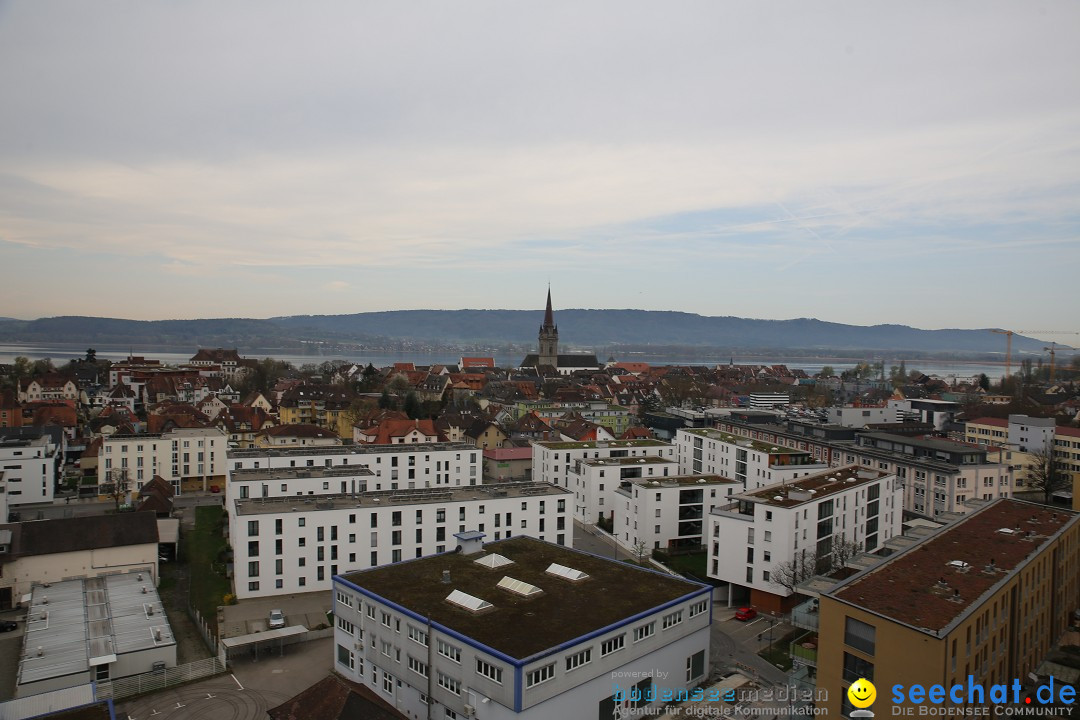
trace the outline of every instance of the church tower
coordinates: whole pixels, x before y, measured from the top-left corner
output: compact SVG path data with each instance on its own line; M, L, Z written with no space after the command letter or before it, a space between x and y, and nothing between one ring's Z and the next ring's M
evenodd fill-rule
M544 321L539 331L539 342L538 365L549 365L557 369L558 365L558 330L553 321L553 313L549 286Z

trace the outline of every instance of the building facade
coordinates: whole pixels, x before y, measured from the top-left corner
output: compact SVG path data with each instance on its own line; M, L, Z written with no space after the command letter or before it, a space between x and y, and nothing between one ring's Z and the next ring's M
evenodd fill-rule
M136 492L157 474L172 484L176 493L181 494L185 491L206 491L215 485L224 485L226 476L228 441L227 436L219 428L176 428L163 433L145 434L116 434L103 438L98 468L98 486L104 493L113 481L113 470L125 472L130 491Z
M38 503L51 503L54 498L56 482L63 463L62 451L50 435L44 433L36 434L21 433L20 437L0 437L0 464L8 509L16 509L22 505ZM7 515L5 511L0 520L7 521Z
M978 685L1028 683L1028 674L1034 672L1069 623L1071 613L1080 603L1080 517L1075 513L1009 499L999 499L819 596L821 646L818 653L817 685L828 692L824 707L830 716L851 716L852 707L846 702L845 689L858 678L893 683L902 678L907 687L920 682L924 688Z
M808 452L754 440L707 428L678 429L675 439L680 472L686 474L720 475L737 481L745 491L781 482L788 481L820 472L829 467Z
M612 718L632 708L659 707L660 701L620 699L618 691L642 691L653 696L686 692L708 676L711 588L523 537L485 544L482 551L440 555L335 578L335 669L349 679L364 684L411 717L468 718ZM622 588L616 600L608 588Z
M860 552L873 551L903 529L902 487L894 473L850 466L733 496L730 504L712 510L708 518L708 576L729 583L729 602L742 598L759 608L785 612L794 604L793 587L798 581L840 566Z
M570 488L570 471L577 459L640 458L654 457L676 460L676 450L673 444L655 440L617 440L602 442L585 441L581 442L563 441L555 441L533 442L532 475L534 480L552 483L566 488Z
M232 501L229 506L230 535L235 559L235 592L239 599L283 594L329 590L334 575L454 550L458 544L453 535L475 530L497 539L527 535L570 547L573 541L571 496L567 491L542 483L509 484L429 490L404 490L310 497L271 497Z
M730 504L732 493L741 492L741 486L734 481L723 477L694 475L665 477L658 479L641 478L621 481L615 492L614 505L613 534L620 545L633 553L655 549L670 551L686 551L699 550L705 546L705 520L714 508Z

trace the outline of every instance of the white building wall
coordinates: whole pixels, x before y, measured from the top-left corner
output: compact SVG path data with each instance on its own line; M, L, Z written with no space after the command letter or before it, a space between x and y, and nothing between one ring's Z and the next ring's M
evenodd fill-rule
M157 434L135 435L116 435L104 438L98 466L98 485L108 483L110 469L127 469L131 491L136 492L156 475L172 483L176 492L180 492L184 481L199 480L212 485L226 474L227 437L219 428L184 428Z
M523 534L569 547L573 545L572 495L563 491L545 495L499 497L430 503L395 503L386 507L343 507L325 510L316 509L315 504L298 503L296 511L254 514L230 512L230 537L235 557L234 574L236 595L241 599L329 589L334 575L452 550L458 545L454 533L477 530L487 533L487 542ZM394 525L394 513L400 513L400 525Z
M443 443L427 445L368 445L357 447L330 447L287 449L277 448L262 452L255 450L230 451L228 458L229 470L248 469L359 466L368 468L374 475L368 479L368 490L408 489L432 487L452 487L482 484L481 451L474 446L464 443Z
M861 549L873 550L892 537L902 533L902 488L896 476L887 476L876 481L862 484L787 508L766 503L754 503L754 515L744 515L735 510L717 510L709 516L708 570L709 577L781 596L791 595L789 590L771 581L777 564L788 563L816 551L820 518L818 509L822 503L833 501L832 528L826 536L842 535L845 539L858 543ZM869 488L879 487L876 542L872 548L867 548L867 511Z
M6 487L7 503L11 509L16 509L21 505L52 502L54 498L55 481L58 464L61 460L58 448L46 436L31 440L6 441L0 444L0 470L3 474L3 482ZM7 515L5 511L0 520L7 521Z
M728 442L718 437L705 437L681 429L676 433L675 442L680 474L694 474L717 475L739 481L746 492L773 484L790 481L821 472L829 467L825 464L784 466L770 465L770 453L754 448L752 441L744 438L733 442ZM745 462L745 469L740 463Z
M642 457L633 463L627 464L616 462L608 464L593 464L601 461L575 461L567 474L570 490L574 492L575 518L585 523L596 523L601 515L608 519L614 515L616 503L616 492L625 475L631 472L636 473L633 477L656 478L674 476L678 474L678 465L670 461Z
M832 407L827 410L828 416L828 422L848 427L861 428L868 424L885 423L892 423L897 421L897 413L895 408L891 407Z
M534 481L548 482L569 489L569 471L577 460L590 459L603 459L615 457L660 457L672 460L676 459L675 446L667 443L630 441L612 441L604 443L533 442L533 468L532 477Z
M617 542L632 553L639 539L643 541L647 549L666 549L670 541L689 536L681 532L680 510L685 506L681 501L681 490L702 489L700 545L706 544L708 537L708 518L712 509L730 504L732 494L742 488L734 483L707 483L671 486L665 486L661 480L657 485L632 483L629 488L620 488L615 498L614 532Z

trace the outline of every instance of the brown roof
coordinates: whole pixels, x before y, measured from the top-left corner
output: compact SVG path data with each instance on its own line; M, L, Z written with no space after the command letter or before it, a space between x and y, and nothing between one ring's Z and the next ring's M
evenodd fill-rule
M261 433L269 436L280 437L329 438L338 438L337 434L319 426L310 424L285 424L264 429Z
M480 557L451 552L346 574L342 578L385 599L424 615L440 624L510 656L520 660L675 601L706 589L703 585L524 536L519 536L484 545L485 552L501 554L515 563L494 570L474 562ZM494 604L494 608L477 615L449 604L444 598L456 589ZM540 587L543 594L526 599L496 587L503 575ZM573 583L545 572L552 562L582 571L590 577ZM450 571L450 585L442 582L443 571Z
M152 479L144 484L139 493L139 497L145 497L154 494L158 494L166 498L172 498L174 495L174 490L171 484L159 475L154 475Z
M0 529L11 530L13 535L12 550L8 557L42 555L135 545L158 543L158 534L155 513L143 512L127 512L110 515L99 515L31 521L19 523L0 525Z
M1080 520L1076 513L1011 499L1000 499L962 519L919 544L887 561L832 593L836 598L906 624L936 633L950 624L991 588L1004 580L1007 574L1024 563L1070 521ZM949 566L952 561L967 563L967 568ZM992 573L985 570L992 560L995 569Z
M278 706L267 710L270 720L406 720L407 716L403 715L364 685L354 683L335 674L331 674Z

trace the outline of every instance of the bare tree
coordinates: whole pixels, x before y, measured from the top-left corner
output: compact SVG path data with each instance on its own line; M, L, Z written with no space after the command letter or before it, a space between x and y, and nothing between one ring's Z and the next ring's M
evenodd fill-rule
M1057 467L1054 458L1052 445L1047 444L1040 450L1031 453L1034 462L1028 468L1024 479L1025 485L1044 494L1044 502L1049 504L1054 493L1065 488L1069 482L1067 474Z
M639 565L644 563L644 559L648 552L648 548L646 542L639 538L634 543L632 547L633 553L637 559Z
M116 511L119 512L122 500L126 501L130 488L130 482L127 468L117 468L109 470L108 475L109 480L105 485L103 489L105 494L114 500Z
M814 576L818 571L819 560L816 551L803 549L792 560L779 563L773 567L770 576L770 583L786 588L791 592L795 592L798 585Z
M856 541L848 539L841 534L837 534L833 536L831 546L831 561L832 569L836 569L845 567L848 561L862 551L862 544Z

